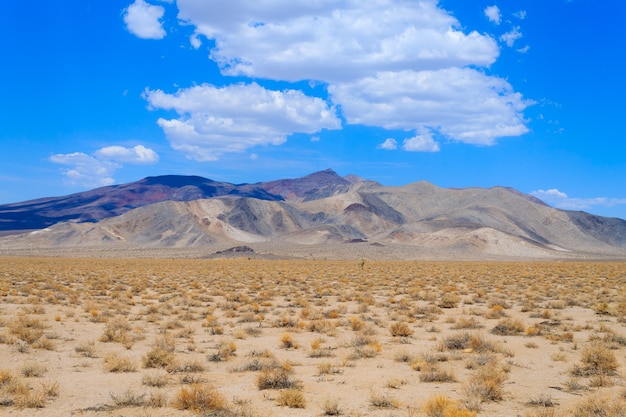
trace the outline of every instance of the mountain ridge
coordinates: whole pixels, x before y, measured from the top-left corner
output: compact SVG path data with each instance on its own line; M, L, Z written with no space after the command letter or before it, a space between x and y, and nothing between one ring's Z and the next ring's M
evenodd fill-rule
M555 209L535 198L508 187L451 189L439 187L424 180L401 186L386 186L354 176L347 179L328 169L299 178L244 184L231 184L198 177L172 176L149 177L134 183L106 187L52 201L59 205L74 201L84 202L83 206L67 206L57 216L87 213L91 216L77 217L41 227L37 231L0 238L0 249L25 247L164 248L214 248L222 250L228 246L255 245L288 256L292 253L306 253L306 248L338 257L345 256L411 257L424 251L452 258L467 256L479 258L487 256L528 258L602 256L626 258L626 220ZM50 201L39 199L0 207L0 220L11 207L27 207L51 210ZM95 207L109 215L94 220ZM106 200L102 195L106 190L113 194Z

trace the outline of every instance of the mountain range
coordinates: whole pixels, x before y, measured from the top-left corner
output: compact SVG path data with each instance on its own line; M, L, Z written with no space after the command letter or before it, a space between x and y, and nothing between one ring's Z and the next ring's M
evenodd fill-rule
M626 220L552 208L536 198L508 187L447 189L422 181L402 186L387 186L355 176L342 177L329 169L298 178L246 184L219 182L200 177L171 175L150 177L132 183L110 186L62 197L45 198L0 206L0 251L30 248L90 248L97 250L150 248L197 249L224 253L224 248L248 246L242 253L273 253L279 256L368 257L407 259L428 257L445 258L626 258Z

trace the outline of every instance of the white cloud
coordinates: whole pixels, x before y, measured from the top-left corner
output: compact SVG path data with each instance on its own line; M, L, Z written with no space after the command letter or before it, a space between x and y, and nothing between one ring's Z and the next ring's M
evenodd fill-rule
M530 46L528 45L525 46L521 48L515 50L518 52L521 53L526 53L530 50Z
M121 163L140 164L147 164L156 163L159 159L158 155L152 149L139 145L132 148L126 148L119 146L111 146L102 148L98 150L91 156L81 152L77 152L68 154L55 154L50 157L50 161L58 164L72 166L63 172L69 184L90 187L95 187L109 185L115 182L113 176L116 171L122 167Z
M190 43L194 49L199 49L202 44L202 42L196 33L194 33L190 38Z
M514 12L514 16L521 20L523 20L526 18L527 12L525 10L521 10L515 13Z
M148 39L161 39L165 37L166 33L160 20L164 14L164 8L161 6L150 5L143 0L134 0L136 1L125 9L124 20L128 30L139 38Z
M376 148L387 150L396 150L398 146L398 142L393 138L387 138L382 144L378 145L378 147Z
M210 56L218 65L223 75L286 81L306 81L326 85L333 105L341 109L348 123L420 132L426 128L459 142L481 145L493 145L501 137L522 135L528 131L522 112L532 101L522 99L505 80L487 75L480 70L494 63L501 51L498 42L490 36L462 29L461 23L434 0L407 1L389 0L363 1L351 0L318 0L310 2L287 0L233 0L226 2L209 2L202 0L177 0L181 24L194 27L190 45L198 49L204 36L213 46ZM175 94L166 94L159 90L147 92L146 97L153 108L175 109L179 114L179 118L158 120L173 147L193 159L206 161L217 160L224 152L240 152L256 145L283 143L288 135L295 132L312 133L324 129L342 128L333 106L299 92L270 92L254 84L255 88L232 85L221 89L207 86L184 89ZM522 35L518 27L501 38L501 42L511 44ZM501 11L494 5L484 11L492 21L501 21ZM277 98L297 105L276 106Z
M618 205L626 205L626 198L612 198L604 197L582 198L569 197L566 193L562 192L557 189L553 189L543 190L541 189L530 193L530 194L555 207L568 210L587 210L593 208L594 206L611 207Z
M497 25L501 24L501 13L499 8L495 5L491 6L489 6L484 9L484 13L487 18L493 23Z
M405 151L416 152L438 152L440 149L438 143L434 141L430 132L426 129L422 129L419 134L414 137L407 139L403 140L403 148Z
M521 32L520 33L520 28L521 27L517 26L510 31L500 36L500 40L505 43L508 47L512 47L516 40L521 38L523 36Z
M373 75L378 71L421 70L470 65L487 66L494 62L499 53L498 47L492 38L474 31L467 34L461 31L459 22L446 11L437 7L437 0L408 1L382 0L364 2L353 0L322 0L311 2L298 2L291 0L233 0L216 4L198 0L178 0L179 18L196 27L196 32L214 40L216 45L211 54L225 75L238 75L292 81L302 80L343 81Z
M79 185L91 187L95 187L109 185L114 183L113 174L120 166L116 163L108 161L101 161L91 156L80 152L66 154L56 154L51 156L50 159L54 163L71 166L73 168L65 169L64 173L68 182L73 185Z
M142 145L138 145L132 148L127 148L120 146L109 146L100 149L93 154L101 160L109 160L134 164L152 164L158 162L159 158L158 154L150 148L147 148Z
M159 118L158 123L164 131L173 148L182 152L189 158L200 161L213 161L219 159L224 153L241 152L253 146L270 144L277 145L283 144L291 133L314 133L324 129L339 129L342 122L336 117L336 109L320 98L309 97L300 91L295 90L275 91L266 89L255 83L230 85L220 88L207 84L178 90L175 94L168 94L160 90L149 90L144 93L144 97L152 108L175 110L180 116L174 119Z
M389 129L420 130L427 127L456 141L479 145L494 145L499 137L522 135L528 131L523 119L522 111L533 102L523 100L520 94L513 92L512 88L504 79L488 76L477 70L466 68L462 69L451 68L443 70L415 72L411 71L379 73L376 77L365 78L352 83L343 83L329 86L329 91L334 102L340 103L345 116L349 123L383 127Z

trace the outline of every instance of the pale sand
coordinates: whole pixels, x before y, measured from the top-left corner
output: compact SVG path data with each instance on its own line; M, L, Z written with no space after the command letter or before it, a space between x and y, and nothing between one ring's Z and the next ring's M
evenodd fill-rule
M617 263L470 263L366 262L362 270L357 262L146 260L90 260L80 259L0 258L0 335L12 339L11 324L19 314L45 323L44 336L54 344L53 350L31 347L19 353L20 343L0 343L0 369L19 375L25 364L40 363L46 370L42 377L19 377L35 390L44 382L58 381L59 395L46 400L44 409L0 406L0 415L23 416L192 416L193 412L173 408L172 404L184 377L210 382L223 394L231 409L246 409L250 416L321 416L325 400L336 399L344 416L417 416L427 400L437 393L464 402L467 382L475 371L467 367L480 353L439 348L447 338L465 331L498 344L497 362L508 371L502 400L482 403L478 416L523 416L540 410L527 404L544 394L563 412L596 391L617 397L624 392L622 376L626 362L626 346L617 342L609 344L620 366L612 377L613 387L589 388L590 378L577 379L586 389L568 392L567 383L591 336L626 336L620 304L625 302L626 265ZM297 409L277 406L278 390L259 390L256 371L233 371L252 360L251 354L269 350L280 363L290 362L294 379L301 381L306 407ZM206 369L202 373L170 372L165 388L143 386L142 377L164 370L144 369L141 360L164 331L176 338L176 359L180 363L200 362ZM446 357L438 366L453 373L456 382L437 383L420 381L420 373L397 359L400 353L415 357L424 354ZM491 304L506 303L505 316L521 320L526 328L542 323L547 336L499 336L489 333L501 319L487 317ZM139 394L163 393L171 403L163 407L113 407L113 397L128 391ZM136 340L129 349L119 343L100 341L108 321L118 318L126 319ZM365 336L380 344L372 358L354 358L353 340L364 332L352 330L349 319L356 316L370 329ZM135 372L114 373L103 370L103 358L112 351L129 357L137 368ZM218 363L210 360L221 342L236 343L235 355ZM413 334L408 338L393 337L388 328L396 321L407 323ZM372 396L381 394L394 401L398 408L377 408L371 404ZM453 293L459 299L456 308L436 308L444 295ZM459 319L474 318L481 328L453 330ZM328 357L312 357L311 341L319 338ZM212 334L211 327L202 327L208 314L213 315L224 334ZM84 357L75 348L93 342L96 358ZM281 343L282 334L289 333L298 346L286 350ZM593 306L605 300L612 315L598 315ZM330 363L334 373L319 375L321 363ZM330 329L318 333L308 329L313 321ZM290 318L298 327L279 327L280 318ZM573 341L553 340L568 332L573 334ZM432 317L422 314L428 307L438 311Z

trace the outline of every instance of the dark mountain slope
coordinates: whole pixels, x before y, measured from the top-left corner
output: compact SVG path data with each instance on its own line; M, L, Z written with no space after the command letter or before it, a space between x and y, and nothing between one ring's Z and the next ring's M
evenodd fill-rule
M20 203L9 204L0 206L0 231L15 230L41 229L63 221L93 222L122 214L132 209L163 201L189 201L228 195L234 195L272 201L283 200L280 196L272 194L257 185L247 184L236 185L195 176L166 175L166 176L149 177L133 183L109 186L61 197L44 198Z

